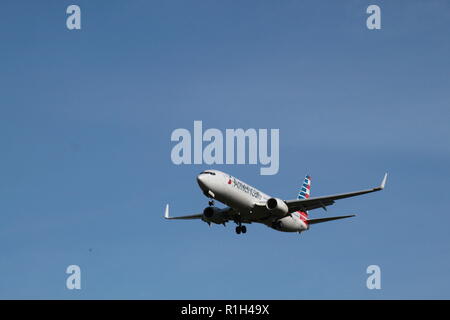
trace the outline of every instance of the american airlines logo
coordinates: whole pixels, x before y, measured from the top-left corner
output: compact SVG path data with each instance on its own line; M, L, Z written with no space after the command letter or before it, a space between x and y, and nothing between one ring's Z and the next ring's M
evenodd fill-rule
M251 195L253 197L257 199L261 199L262 197L260 193L260 192L249 186L245 184L234 178L233 179L233 187L235 187L240 190Z
M261 164L260 175L274 175L278 173L279 167L279 129L256 129L250 128L246 130L240 128L236 129L226 129L224 134L221 130L214 128L209 128L203 132L203 125L202 121L194 121L193 133L187 129L181 127L172 131L171 138L171 142L177 142L173 147L171 153L171 159L173 163L177 165L186 164L205 164L209 165L216 164ZM270 141L270 150L269 147L269 139Z

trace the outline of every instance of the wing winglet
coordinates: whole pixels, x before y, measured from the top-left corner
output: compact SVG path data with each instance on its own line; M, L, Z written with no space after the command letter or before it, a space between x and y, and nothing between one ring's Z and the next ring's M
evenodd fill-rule
M386 172L380 185L381 186L379 186L373 189L376 191L383 190L385 187L387 179L387 174Z
M388 173L386 172L383 179L381 184L380 187L381 190L384 189L387 179L387 177Z
M170 219L169 214L169 204L166 204L165 212L164 217L166 219Z

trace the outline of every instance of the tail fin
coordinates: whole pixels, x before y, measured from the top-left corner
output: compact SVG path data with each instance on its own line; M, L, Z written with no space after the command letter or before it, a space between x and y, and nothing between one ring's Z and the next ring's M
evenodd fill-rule
M302 187L301 188L298 194L298 199L308 199L310 196L311 181L311 177L308 175L306 175L303 181ZM299 215L300 213L300 218L303 222L307 223L308 219L308 212L306 211L298 211Z
M308 175L306 175L301 188L298 194L298 199L308 199L310 196L311 181L311 177Z

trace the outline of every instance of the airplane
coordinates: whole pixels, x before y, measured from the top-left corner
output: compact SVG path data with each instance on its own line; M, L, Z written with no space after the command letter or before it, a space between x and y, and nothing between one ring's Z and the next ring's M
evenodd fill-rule
M310 197L311 183L311 177L307 174L298 193L297 199L285 200L270 196L234 177L218 170L206 170L197 175L197 182L206 197L210 198L209 206L204 209L202 213L184 216L170 217L169 212L169 204L166 205L164 217L169 220L183 220L200 219L209 224L213 223L226 225L228 221L234 221L237 225L235 230L237 234L244 234L248 231L244 224L261 223L275 230L285 232L295 232L300 233L309 229L311 225L336 220L354 217L355 215L338 216L314 219L309 219L309 211L320 208L327 211L326 207L334 204L336 200L352 197L383 190L387 179L387 172L384 176L380 186L371 189L320 197ZM214 206L214 199L228 206L225 208L219 208Z

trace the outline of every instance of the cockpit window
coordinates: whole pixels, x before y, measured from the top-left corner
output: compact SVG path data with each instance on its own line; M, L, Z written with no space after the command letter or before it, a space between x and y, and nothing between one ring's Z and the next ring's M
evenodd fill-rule
M201 172L201 174L205 174L216 175L216 173L214 172L208 171L205 171Z

